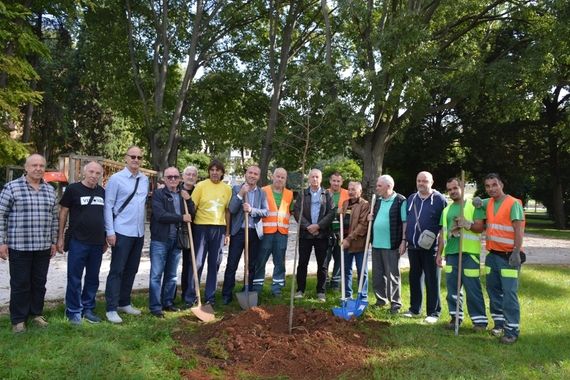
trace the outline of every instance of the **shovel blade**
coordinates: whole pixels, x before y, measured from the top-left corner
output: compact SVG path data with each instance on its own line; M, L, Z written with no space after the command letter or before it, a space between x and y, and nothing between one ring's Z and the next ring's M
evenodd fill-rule
M346 320L350 320L354 315L353 311L348 308L347 307L347 301L342 301L340 307L336 307L332 308L332 312L334 316L345 319Z
M258 305L258 293L254 291L246 291L242 292L236 293L236 297L241 308L245 310Z
M211 305L200 305L190 308L191 312L199 319L204 322L211 322L215 320L215 316L214 311Z
M349 313L353 316L358 318L359 317L363 314L368 304L368 301L364 299L359 296L357 299L350 299L346 301L346 305L345 308L347 309L347 313Z

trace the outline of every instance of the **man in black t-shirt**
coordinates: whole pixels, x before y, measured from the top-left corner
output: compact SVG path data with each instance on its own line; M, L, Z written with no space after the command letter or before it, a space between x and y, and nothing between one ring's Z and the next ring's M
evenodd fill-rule
M60 202L59 223L59 236L57 246L60 252L64 252L64 229L69 215L68 235L70 233L67 273L68 277L65 301L66 305L66 314L71 324L80 325L82 315L89 323L98 323L102 320L94 313L96 295L99 285L99 273L103 254L106 250L104 215L104 190L98 183L103 173L103 167L98 162L88 162L83 169L84 179L80 182L74 183L68 186ZM81 290L82 276L85 269L85 276L83 289Z

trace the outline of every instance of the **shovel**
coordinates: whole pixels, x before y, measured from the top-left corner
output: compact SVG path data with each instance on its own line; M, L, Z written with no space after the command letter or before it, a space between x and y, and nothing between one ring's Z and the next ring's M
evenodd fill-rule
M248 277L249 273L248 269L249 261L249 213L245 211L244 215L245 219L244 225L245 223L245 237L244 260L244 291L242 292L236 293L236 297L241 308L245 310L258 305L258 296L257 292L249 291L249 279Z
M211 305L201 305L200 287L197 269L195 252L194 248L192 231L191 226L189 222L187 222L187 225L189 236L190 251L191 255L194 281L195 283L195 289L197 300L197 305L190 309L195 316L202 321L206 322L210 322L215 320L215 316L214 311ZM183 201L186 215L188 213L188 207L186 201Z
M349 300L347 307L352 313L353 311L355 317L360 317L364 312L367 306L368 306L367 295L363 294L362 291L365 271L368 265L368 247L370 240L372 222L368 221L367 235L365 244L363 261L359 281L358 294L356 300ZM373 211L376 200L376 194L374 194L372 198L371 205L371 209Z
M340 235L339 242L341 253L341 296L341 300L340 307L336 307L332 308L333 315L347 320L351 319L355 312L347 308L347 304L345 288L345 269L344 254L342 244L344 234L343 227L344 221L342 212L340 215Z

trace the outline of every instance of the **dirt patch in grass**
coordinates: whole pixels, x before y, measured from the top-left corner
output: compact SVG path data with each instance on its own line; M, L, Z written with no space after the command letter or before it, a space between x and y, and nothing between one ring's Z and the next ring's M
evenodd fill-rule
M369 346L369 331L380 328L386 328L387 324L368 319L353 319L349 321L333 316L329 310L295 308L294 312L292 334L288 332L289 320L289 310L288 306L280 306L255 307L239 313L226 316L223 320L214 323L201 325L198 329L191 332L184 326L173 334L180 345L176 352L187 359L191 356L198 361L198 368L191 370L182 370L181 375L187 379L205 379L219 377L214 375L210 378L206 369L217 368L224 372L220 376L224 378L234 378L251 375L263 378L279 377L293 379L307 379L336 378L344 373L350 373L350 378L360 373L365 375L367 368L365 361L374 352ZM195 324L195 319L190 317L181 320L183 324Z

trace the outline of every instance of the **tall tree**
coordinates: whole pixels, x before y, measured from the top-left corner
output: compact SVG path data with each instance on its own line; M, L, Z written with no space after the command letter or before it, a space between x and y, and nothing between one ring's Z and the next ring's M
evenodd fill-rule
M452 109L457 102L469 97L471 89L463 80L481 65L487 46L487 34L491 33L496 24L508 19L513 11L521 5L507 0L496 0L492 2L469 0L454 2L424 1L338 1L343 34L353 48L350 55L354 69L352 80L355 86L354 95L350 100L360 121L351 147L362 158L364 165L363 186L372 189L376 177L381 174L389 142L404 128L415 125L429 114L441 109ZM445 94L443 103L433 101L435 93Z

